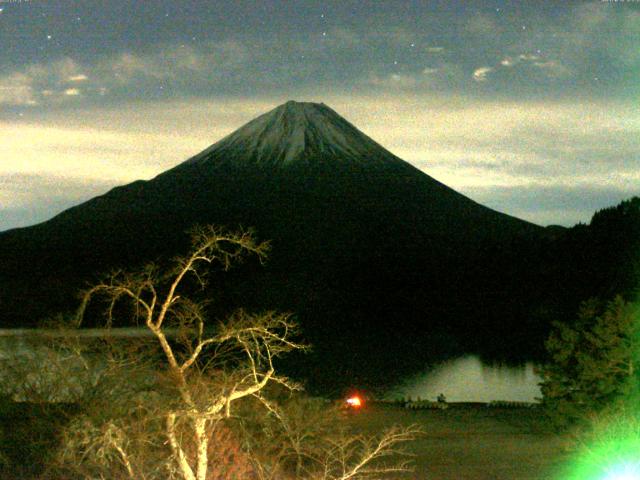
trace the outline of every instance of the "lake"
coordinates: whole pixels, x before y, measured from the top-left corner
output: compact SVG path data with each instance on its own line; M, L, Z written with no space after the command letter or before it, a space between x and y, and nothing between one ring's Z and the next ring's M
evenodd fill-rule
M534 402L541 397L539 383L542 379L534 372L534 363L527 363L518 367L483 363L478 356L468 355L440 363L430 368L425 372L406 379L388 392L386 397L390 399L412 399L435 400L441 392L449 402L487 402L504 400L509 401ZM59 359L47 345L55 337L69 335L64 332L41 330L0 330L0 365L8 360L11 365L17 358L37 366L30 374L34 379L26 378L33 388L34 383L40 385L44 391L59 381L56 370L60 363ZM81 337L89 339L109 335L113 337L122 338L147 337L151 335L146 329L136 328L106 330L102 329L90 329L74 332ZM0 378L0 386L4 383L5 391L10 384L4 379ZM79 368L71 357L66 360L74 364L74 368ZM0 377L3 372L0 367Z
M487 402L503 400L507 401L534 402L541 397L539 383L541 379L535 372L534 363L528 363L517 367L504 365L484 364L478 356L470 355L449 360L430 368L426 372L407 378L387 394L388 399L412 399L435 400L440 393L444 394L448 402Z

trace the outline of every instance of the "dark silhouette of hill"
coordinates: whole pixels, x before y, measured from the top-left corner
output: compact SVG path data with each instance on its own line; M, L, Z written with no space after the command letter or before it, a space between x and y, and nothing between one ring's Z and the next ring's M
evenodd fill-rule
M637 294L640 287L640 197L634 197L619 204L596 212L588 225L580 224L566 230L546 250L543 260L550 270L548 274L555 282L557 286L555 294L558 299L559 310L571 317L580 301L594 297L608 300L619 294L628 300L637 300Z
M3 327L34 325L47 315L76 307L75 292L102 272L118 267L132 268L145 262L170 258L188 247L187 229L194 223L254 227L261 239L271 239L273 250L265 269L249 263L233 271L223 283L213 285L209 294L215 297L213 314L238 306L250 308L275 308L295 312L315 350L308 357L289 362L287 369L309 380L312 387L392 383L401 375L445 355L474 351L493 358L530 358L540 353L551 315L559 301L550 278L562 278L564 265L551 257L564 233L564 229L545 229L479 205L391 154L324 104L288 102L259 117L196 156L148 181L135 181L68 210L42 224L0 233L0 320Z

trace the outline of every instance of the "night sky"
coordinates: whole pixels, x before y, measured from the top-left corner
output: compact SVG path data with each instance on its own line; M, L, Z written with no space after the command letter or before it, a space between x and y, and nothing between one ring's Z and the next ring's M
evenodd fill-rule
M439 180L486 206L544 225L588 222L593 212L640 192L640 1L489 1L479 2L429 1L243 1L0 0L0 230L33 224L116 186L141 178L148 179L190 157L259 114L290 99L326 103L389 150Z

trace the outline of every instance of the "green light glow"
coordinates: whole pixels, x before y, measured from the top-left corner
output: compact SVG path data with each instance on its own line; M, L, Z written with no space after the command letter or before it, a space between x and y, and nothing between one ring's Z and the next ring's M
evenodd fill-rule
M623 395L604 411L592 417L589 422L589 431L578 435L580 444L572 460L555 480L640 480L640 379L638 375L640 362L640 303L636 301L632 305L631 315L632 325L627 334L630 348L630 358L623 363L628 366L629 378Z
M636 440L626 445L624 441L617 445L613 442L611 445L603 446L601 449L581 455L572 466L568 475L563 475L557 479L570 480L640 480L640 450L638 450L640 443Z
M621 408L611 411L616 413L604 416L595 422L595 426L589 437L584 439L584 442L571 463L557 480L640 480L640 413L630 413L628 409Z
M604 480L640 480L640 462L634 462L632 463L625 463L616 466L609 471L603 479Z

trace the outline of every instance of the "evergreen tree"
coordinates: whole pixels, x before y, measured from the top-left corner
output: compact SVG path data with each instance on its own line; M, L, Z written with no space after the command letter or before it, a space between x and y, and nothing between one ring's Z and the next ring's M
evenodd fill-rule
M576 321L572 324L556 322L546 344L549 361L541 370L543 381L541 385L544 406L554 424L561 428L579 422L617 402L634 398L637 393L637 377L640 343L638 337L638 312L633 304L626 302L621 296L617 296L607 304L594 298L582 304Z

